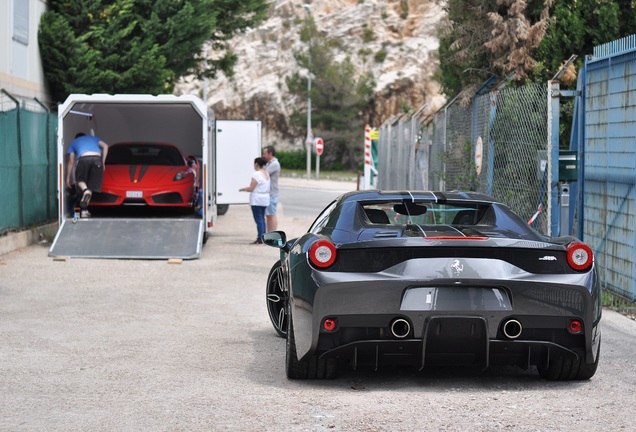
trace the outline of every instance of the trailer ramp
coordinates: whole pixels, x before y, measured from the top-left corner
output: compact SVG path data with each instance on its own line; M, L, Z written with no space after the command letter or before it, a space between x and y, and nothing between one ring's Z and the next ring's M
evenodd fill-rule
M188 259L199 258L201 251L204 232L204 222L200 219L129 219L107 218L92 218L88 219L79 219L75 222L71 219L64 220L49 251L49 256L54 257L89 258L150 259L169 259L173 258Z

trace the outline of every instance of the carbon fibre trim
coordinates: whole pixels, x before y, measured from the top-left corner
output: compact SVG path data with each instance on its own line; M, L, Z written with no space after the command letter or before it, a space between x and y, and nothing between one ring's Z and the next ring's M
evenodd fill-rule
M408 260L426 258L474 258L495 259L507 262L528 272L538 274L568 274L579 273L568 266L564 251L511 248L479 247L468 247L460 248L448 246L438 246L434 247L408 247L349 249L338 249L336 262L328 269L323 271L336 272L380 272Z

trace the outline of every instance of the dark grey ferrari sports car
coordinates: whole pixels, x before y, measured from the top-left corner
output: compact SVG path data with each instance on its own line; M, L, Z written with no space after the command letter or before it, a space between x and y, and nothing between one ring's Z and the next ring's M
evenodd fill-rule
M280 259L270 270L266 290L267 307L274 329L286 339L286 374L291 379L334 379L339 364L347 362L354 368L365 365L377 368L385 364L410 364L420 369L434 365L473 366L485 368L491 365L516 365L526 369L534 365L542 377L549 380L584 380L594 376L599 361L601 308L600 289L591 248L574 237L546 237L529 226L506 206L485 195L469 192L426 192L362 191L343 194L326 207L303 236L289 240L283 231L268 232L263 238L266 244L280 249Z

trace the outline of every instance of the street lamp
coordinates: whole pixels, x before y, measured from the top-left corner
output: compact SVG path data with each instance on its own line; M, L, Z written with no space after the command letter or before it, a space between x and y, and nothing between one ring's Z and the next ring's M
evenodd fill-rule
M311 147L313 143L313 135L311 129L311 99L310 95L311 89L311 35L310 36L309 46L308 53L308 85L307 116L307 135L305 144L306 144L307 155L306 159L307 175L307 179L310 179L311 175ZM304 7L307 12L309 18L311 18L311 4L304 4Z

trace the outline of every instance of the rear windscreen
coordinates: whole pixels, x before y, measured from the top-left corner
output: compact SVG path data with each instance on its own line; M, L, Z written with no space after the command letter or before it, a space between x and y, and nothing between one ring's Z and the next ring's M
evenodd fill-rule
M441 204L437 203L387 202L381 203L366 204L362 206L365 214L371 224L404 225L408 224L427 225L467 225L492 224L493 220L492 216L491 205L487 204L470 205Z

